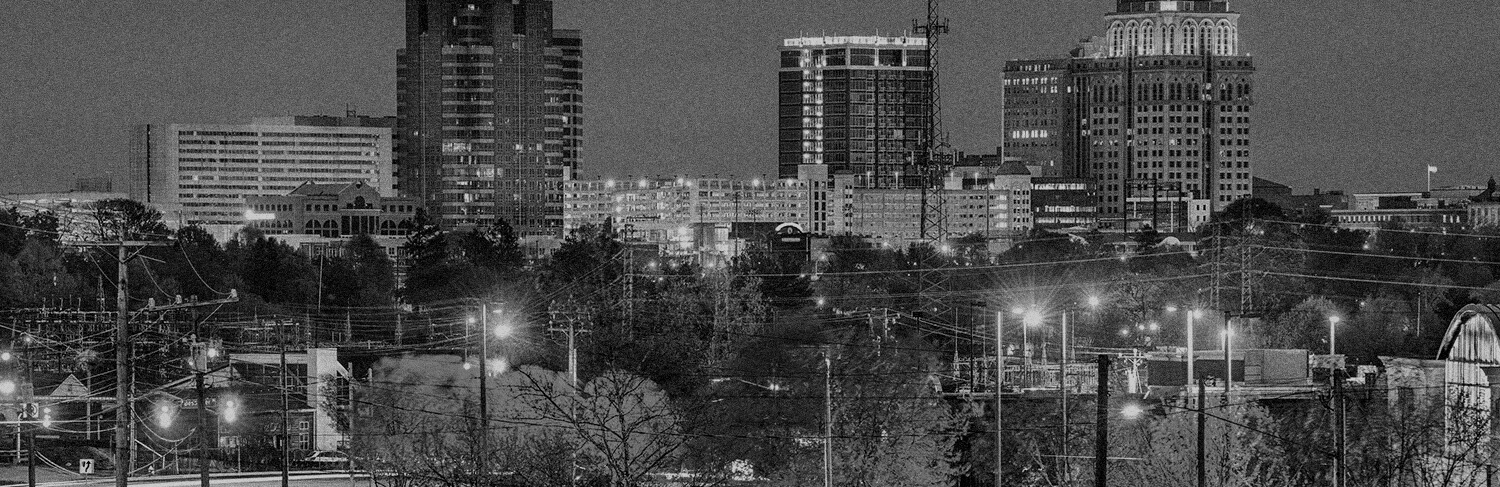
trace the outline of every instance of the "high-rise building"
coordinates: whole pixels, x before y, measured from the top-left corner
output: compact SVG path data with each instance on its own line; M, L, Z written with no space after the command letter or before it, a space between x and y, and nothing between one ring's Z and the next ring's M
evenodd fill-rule
M304 183L357 183L369 185L384 195L394 195L392 171L392 127L395 121L389 117L283 117L254 119L247 125L200 124L141 124L132 128L129 150L129 197L162 210L165 222L173 226L194 224L203 226L220 239L228 238L246 222L243 213L247 197L284 195Z
M778 176L784 178L797 177L799 164L827 165L830 174L849 173L873 178L883 186L898 183L904 170L910 177L915 163L922 163L930 104L927 39L916 37L840 37L806 37L785 39L780 47L779 92L779 143Z
M406 0L406 45L397 55L398 114L401 149L397 162L399 191L419 200L433 218L444 228L483 227L504 219L524 238L561 237L562 225L562 182L571 179L582 159L582 70L581 41L577 31L553 29L551 0Z
M1117 0L1117 10L1106 15L1107 33L1080 44L1067 58L1009 61L1004 69L1005 115L1004 149L1008 158L1041 167L1043 176L1093 179L1097 182L1101 227L1134 229L1148 223L1130 217L1129 202L1169 197L1218 210L1252 193L1252 57L1243 53L1238 34L1238 13L1231 11L1227 0Z

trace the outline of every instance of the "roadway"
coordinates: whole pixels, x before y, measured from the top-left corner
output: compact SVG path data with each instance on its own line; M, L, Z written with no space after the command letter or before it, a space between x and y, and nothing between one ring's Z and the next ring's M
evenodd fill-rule
M230 474L213 476L210 480L210 485L218 487L279 487L281 479L279 473L273 472L252 474ZM302 487L348 487L351 485L348 473L298 473L290 476L290 485ZM130 486L151 487L196 487L202 484L197 476L177 475L178 476L132 478L129 482ZM38 487L101 487L114 485L114 478L93 478L91 479L38 483ZM354 483L354 487L369 487L368 476L357 475Z

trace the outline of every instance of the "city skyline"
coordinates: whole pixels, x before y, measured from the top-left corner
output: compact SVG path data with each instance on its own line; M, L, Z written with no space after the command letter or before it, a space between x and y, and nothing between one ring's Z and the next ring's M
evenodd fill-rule
M0 145L8 191L60 189L74 178L110 171L119 185L123 180L128 126L133 123L219 123L261 116L341 113L346 103L367 116L395 114L393 50L401 45L402 2L279 4L280 8L161 1L143 4L78 7L25 4L4 22L17 49L6 54L21 73L1 83L10 113L2 120L9 140ZM1500 113L1485 109L1484 82L1497 74L1494 66L1464 62L1500 46L1500 42L1472 34L1496 18L1496 9L1473 0L1398 10L1335 2L1243 1L1231 3L1244 17L1241 33L1246 50L1258 59L1257 175L1308 189L1391 190L1418 188L1426 164L1440 167L1435 184L1481 184L1491 173L1485 156L1499 148L1482 130L1500 120ZM921 12L921 2L887 2L850 17L850 1L789 3L767 13L750 4L704 5L667 2L633 6L557 4L557 27L581 29L590 45L589 147L582 177L666 174L755 176L776 171L774 47L781 39L802 35L900 35ZM944 44L945 123L955 149L987 153L1000 144L999 73L1006 60L1056 55L1084 36L1099 34L1112 1L1070 0L1031 5L1009 13L990 5L948 2L945 13L954 29ZM343 17L342 29L326 29L329 19ZM70 19L59 27L46 18Z

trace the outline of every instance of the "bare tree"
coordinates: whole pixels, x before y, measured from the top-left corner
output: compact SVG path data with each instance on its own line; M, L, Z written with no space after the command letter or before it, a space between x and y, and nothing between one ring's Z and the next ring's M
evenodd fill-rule
M651 474L673 465L688 437L682 430L682 422L669 403L666 394L650 379L618 371L605 372L575 389L562 375L544 370L523 368L518 373L525 381L520 394L538 421L567 424L576 437L581 447L577 453L579 460L607 478L608 485L618 487L643 485Z
M502 373L489 378L491 391L489 423L482 422L477 403L478 372L464 369L457 357L437 356L386 360L376 366L373 382L356 387L356 403L361 411L350 454L375 471L390 472L395 484L409 486L488 485L567 485L572 478L570 454L577 446L568 423L549 420L536 411L522 392L540 372ZM489 445L482 452L479 445ZM485 434L487 441L478 441Z

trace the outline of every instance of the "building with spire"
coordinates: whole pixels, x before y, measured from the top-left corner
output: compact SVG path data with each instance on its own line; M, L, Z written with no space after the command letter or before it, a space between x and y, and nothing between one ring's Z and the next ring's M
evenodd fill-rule
M1004 149L1006 158L1038 167L1042 176L1096 180L1101 228L1129 231L1162 225L1161 215L1207 214L1206 210L1218 211L1252 192L1253 171L1252 156L1253 61L1239 42L1239 17L1226 0L1117 0L1116 10L1105 15L1105 35L1084 40L1065 58L1007 61L1004 73L1005 118Z
M582 159L582 47L578 31L554 29L551 0L406 0L406 45L397 53L398 183L401 194L417 198L433 220L446 229L487 227L505 219L524 240L562 237L562 182L572 178Z

